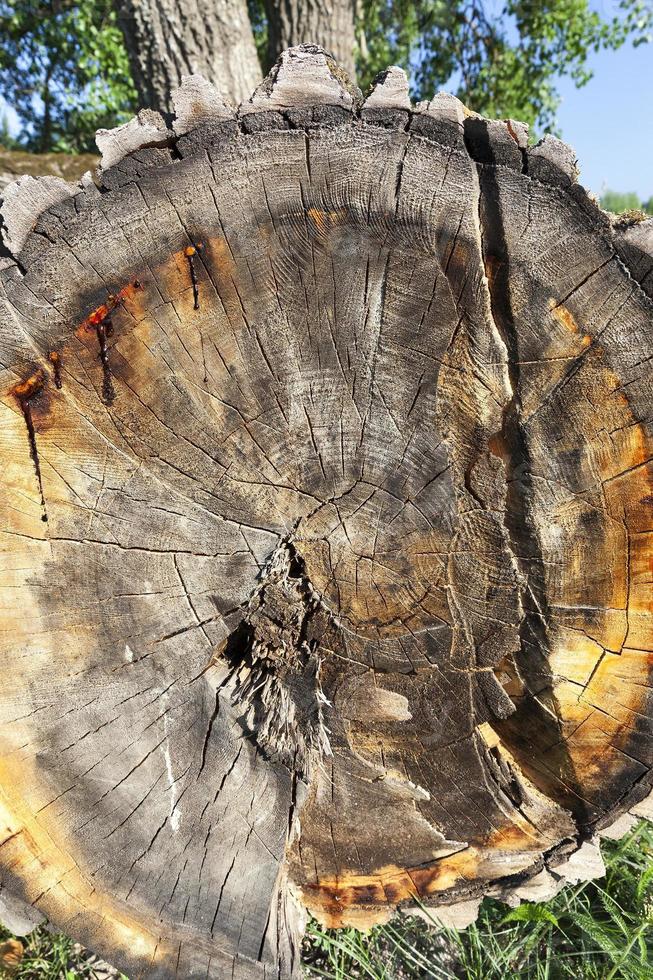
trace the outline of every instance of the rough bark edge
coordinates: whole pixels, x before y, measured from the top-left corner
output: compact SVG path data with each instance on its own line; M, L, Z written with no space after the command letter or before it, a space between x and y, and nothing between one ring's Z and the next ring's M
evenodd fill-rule
M215 87L200 74L183 76L179 87L172 92L171 96L174 113L173 129L176 136L180 137L201 126L235 119L236 115L235 108L223 99Z
M360 92L351 82L345 71L337 65L330 54L317 45L299 45L284 52L268 75L248 100L242 103L238 110L240 116L263 111L311 107L318 104L339 106L351 110L360 99Z
M516 907L523 902L544 902L550 900L569 884L576 884L603 877L606 872L600 845L600 839L619 840L635 827L642 818L653 823L653 790L648 795L627 809L599 831L597 835L583 842L556 864L550 864L545 860L541 869L534 875L527 871L504 883L496 884L485 890L484 896L495 898L512 907ZM399 910L404 914L418 916L431 925L465 929L477 920L482 898L478 896L447 905L429 906L408 906Z
M168 123L159 113L143 109L127 123L112 130L99 130L96 139L103 158L94 178L100 189L109 189L137 178L142 173L198 151L239 132L245 135L275 129L310 129L321 126L368 125L403 129L442 145L464 147L473 162L515 169L537 183L549 185L567 193L611 242L629 273L629 257L639 244L634 235L625 233L577 181L576 155L570 146L550 134L529 148L527 125L513 120L489 120L469 110L457 98L442 91L430 101L410 104L407 78L400 68L393 66L378 75L365 99L327 52L315 45L305 44L286 50L253 95L234 111L201 75L186 76L172 96L177 116ZM21 252L40 215L51 206L86 189L89 183L67 184L59 178L37 177L29 190L15 188L26 178L22 177L5 188L3 241L9 253L20 266ZM129 164L118 176L113 170L129 158ZM653 294L653 283L644 291Z
M61 178L52 176L35 177L24 174L5 188L0 214L2 218L2 235L5 246L12 255L18 258L39 216L53 205L58 204L80 191L80 185L67 182Z
M408 124L413 107L410 99L408 80L404 71L396 66L392 66L376 76L365 99L361 103L359 109L360 119L365 123L381 126L386 128L405 129Z
M613 216L612 223L616 250L623 262L636 277L645 293L653 300L653 217L648 217L638 210L621 216Z
M149 109L143 109L132 119L120 126L110 130L101 129L96 132L96 143L101 154L100 173L117 164L128 155L142 148L165 145L174 137L174 133L168 129L163 118L159 113Z

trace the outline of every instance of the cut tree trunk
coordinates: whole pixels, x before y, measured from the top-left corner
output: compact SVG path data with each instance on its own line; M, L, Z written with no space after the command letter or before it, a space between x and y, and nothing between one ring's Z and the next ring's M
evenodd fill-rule
M420 902L445 921L465 921L483 896L543 898L566 881L602 873L595 835L618 832L650 810L653 520L651 225L615 227L576 182L572 151L552 137L528 148L525 126L474 117L449 95L411 108L403 73L391 68L362 105L320 48L292 49L235 118L201 78L176 92L174 133L146 114L102 140L100 187L25 178L6 191L0 389L3 692L0 700L1 916L23 930L46 918L135 977L292 977L306 910L324 924L366 927Z
M305 44L320 44L353 78L355 74L354 52L355 48L355 16L356 0L265 0L268 29L268 55L270 64L274 64L284 50L293 46Z
M237 104L248 96L261 79L261 72L248 13L246 0L212 0L208 3L200 3L196 0L120 0L117 6L119 23L124 36L135 86L142 106L160 111L168 110L171 91L179 85L185 75L199 73L215 85L223 97Z

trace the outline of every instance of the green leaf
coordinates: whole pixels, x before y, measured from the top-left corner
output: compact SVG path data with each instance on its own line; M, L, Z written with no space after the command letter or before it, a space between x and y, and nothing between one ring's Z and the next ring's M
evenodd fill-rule
M502 923L511 922L547 922L557 927L559 925L558 920L554 914L544 905L539 905L528 903L524 903L512 910L502 919Z
M118 26L114 5L110 0L69 0L64 4L48 0L23 0L19 3L0 0L0 94L19 116L21 129L18 139L25 148L42 152L58 149L75 152L95 150L94 137L96 128L115 126L130 116L135 108L136 97L123 38ZM99 81L102 86L102 98L95 98L92 91Z

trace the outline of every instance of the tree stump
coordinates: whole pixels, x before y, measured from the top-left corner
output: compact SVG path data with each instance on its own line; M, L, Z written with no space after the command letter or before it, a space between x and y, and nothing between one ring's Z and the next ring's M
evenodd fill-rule
M104 160L97 179L66 186L25 178L6 191L0 346L2 595L1 816L2 915L18 930L46 918L135 977L291 977L298 972L298 943L307 911L325 925L367 927L418 901L441 916L472 911L484 895L544 898L567 880L598 873L596 834L647 812L651 780L653 404L652 222L625 228L611 221L576 182L573 152L553 137L529 147L524 125L479 118L447 94L411 107L404 74L389 68L364 102L325 52L308 46L290 50L236 115L200 77L189 78L175 95L174 130L151 112L99 138Z

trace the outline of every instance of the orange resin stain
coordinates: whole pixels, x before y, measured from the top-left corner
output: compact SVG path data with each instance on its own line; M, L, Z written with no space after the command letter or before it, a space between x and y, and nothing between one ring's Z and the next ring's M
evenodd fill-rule
M327 232L335 226L343 224L347 217L347 211L343 208L336 210L326 211L313 207L307 209L307 213L309 217L318 231L323 234Z
M203 244L200 242L187 246L184 250L184 254L187 260L189 269L192 286L194 303L194 309L198 311L200 307L199 298L199 285L194 260L198 253L203 250Z
M99 347L99 358L101 362L103 375L102 392L102 400L107 405L111 405L116 397L113 380L107 341L113 334L114 330L111 318L112 313L128 299L133 297L137 291L142 289L141 282L137 279L122 287L117 293L108 295L106 302L91 311L76 331L78 337L83 340L85 335L89 330L95 332Z
M568 330L571 334L578 334L580 330L572 313L568 308L561 304L556 304L552 298L549 303L549 307L556 320Z
M48 358L53 368L55 386L59 389L62 387L61 371L62 365L62 359L61 354L57 351L49 351Z
M84 331L96 330L100 326L108 319L113 311L127 299L132 299L143 288L141 283L137 278L123 287L116 294L109 294L105 303L101 304L89 313L83 321L78 329L78 334Z
M324 927L335 928L350 926L369 928L388 919L397 904L423 898L451 887L459 878L474 879L478 868L478 852L471 848L445 859L422 867L402 868L395 865L387 865L368 875L344 871L341 875L321 878L317 884L308 884L301 888L302 903Z
M41 369L39 369L23 381L18 383L11 389L10 393L22 402L27 401L39 393L43 388L46 381L46 377L45 372Z
M404 868L389 864L368 875L345 871L341 875L320 877L316 884L307 883L300 887L302 903L323 926L330 928L352 927L366 929L388 920L399 903L421 901L475 881L489 881L524 870L532 865L536 857L550 843L545 840L534 842L532 834L518 826L508 826L491 833L481 845L469 847L425 865ZM450 904L443 896L439 904ZM461 901L456 896L450 902Z
M571 334L580 337L581 346L585 348L591 344L591 335L582 333L571 311L565 306L561 304L555 304L555 300L551 300L549 305L552 313L556 320Z
M16 384L11 390L11 394L17 399L25 424L30 457L32 461L37 484L41 508L41 522L48 522L48 517L44 493L42 475L36 436L36 430L32 410L31 399L38 395L43 389L47 380L47 376L43 370L39 368L25 380Z

